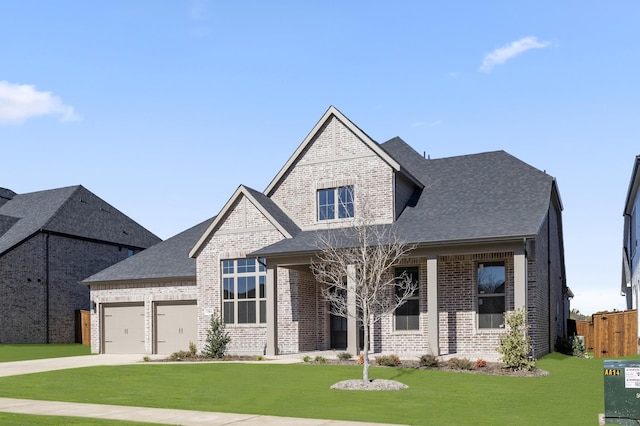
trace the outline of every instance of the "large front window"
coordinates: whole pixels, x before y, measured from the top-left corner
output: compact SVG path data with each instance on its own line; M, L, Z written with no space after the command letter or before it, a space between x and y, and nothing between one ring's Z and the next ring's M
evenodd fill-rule
M250 259L222 260L223 317L226 324L245 324L266 323L266 269L264 265L264 260Z
M331 188L318 190L318 220L327 220L349 218L354 217L354 190L353 186L345 186L341 187Z
M395 311L395 330L418 330L419 328L419 267L407 267L405 268L396 268L395 273L396 281L404 280L407 276L416 287L414 293L399 307ZM396 298L400 298L404 295L405 290L402 286L397 284L395 287Z
M505 269L504 262L486 262L478 264L477 271L478 297L478 328L483 329L487 329L504 328L505 298Z

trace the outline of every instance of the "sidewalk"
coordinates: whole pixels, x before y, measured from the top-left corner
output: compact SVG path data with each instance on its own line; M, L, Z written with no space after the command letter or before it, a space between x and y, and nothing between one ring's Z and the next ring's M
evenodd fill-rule
M240 426L257 426L261 425L272 426L290 425L311 426L392 426L379 423L350 422L348 421L298 418L213 412L108 405L0 398L0 412L56 416L69 416L166 424L192 426L223 426L227 425ZM0 377L82 367L104 365L123 365L141 362L142 355L92 355L86 356L0 363ZM279 362L292 362L292 360L279 360Z

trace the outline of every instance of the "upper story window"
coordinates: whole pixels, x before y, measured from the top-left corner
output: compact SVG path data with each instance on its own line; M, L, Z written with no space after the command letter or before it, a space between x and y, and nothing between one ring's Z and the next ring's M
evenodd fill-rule
M226 324L245 324L266 323L266 270L263 259L259 262L255 259L222 260L223 318Z
M318 195L317 199L318 207L318 218L320 221L337 219L350 218L354 217L354 189L352 185L332 188L322 189L318 190Z
M505 267L504 262L484 262L477 265L478 313L478 328L483 329L487 329L504 328L505 298Z
M407 267L405 268L396 268L395 273L395 277L403 277L408 276L416 286L415 292L405 302L395 310L395 330L419 330L419 316L420 312L419 301L419 267ZM406 290L400 286L396 284L395 290L396 298L401 298ZM398 280L402 278L395 278Z

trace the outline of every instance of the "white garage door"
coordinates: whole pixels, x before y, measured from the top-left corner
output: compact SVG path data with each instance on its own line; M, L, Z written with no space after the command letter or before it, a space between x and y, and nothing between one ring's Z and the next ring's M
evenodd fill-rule
M144 304L122 304L120 305L103 305L103 334L104 338L103 353L122 353L141 354L145 353L144 318Z
M196 343L197 339L197 306L195 301L185 301L187 302L156 303L155 308L155 329L156 343L155 348L157 354L170 354L179 351L188 351L190 342Z

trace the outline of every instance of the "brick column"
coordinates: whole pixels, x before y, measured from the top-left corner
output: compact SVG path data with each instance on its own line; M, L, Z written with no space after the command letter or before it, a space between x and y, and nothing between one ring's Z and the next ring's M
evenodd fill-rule
M514 308L516 309L520 308L527 309L527 262L524 248L515 250L514 255Z

